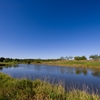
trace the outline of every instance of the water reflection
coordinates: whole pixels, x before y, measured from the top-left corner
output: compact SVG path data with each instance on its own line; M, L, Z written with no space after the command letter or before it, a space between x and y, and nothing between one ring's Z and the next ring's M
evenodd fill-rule
M3 68L17 68L18 66L19 65L15 65L11 66L0 66L0 70L3 70Z
M4 67L0 66L0 70L3 70L3 68Z
M83 68L79 69L81 68L75 68L75 73L77 74L81 74L88 75L89 71L88 70L92 71L91 72L91 75L95 77L100 77L100 69L96 68L89 68L91 69Z
M90 70L92 70L92 75L96 77L100 77L100 69L97 69L95 68Z
M98 68L81 68L67 67L52 66L37 65L27 64L18 64L20 65L6 66L0 66L0 71L3 71L3 68L8 69L6 68L20 68L18 69L22 68L23 70L27 70L31 69L31 71L39 73L45 73L56 74L60 73L58 74L72 74L81 75L82 74L86 76L89 74L90 74L95 77L100 77L100 69ZM14 70L18 71L16 69Z
M80 69L81 68L76 68L75 71L76 74L82 74L87 75L88 73L88 69L84 68Z

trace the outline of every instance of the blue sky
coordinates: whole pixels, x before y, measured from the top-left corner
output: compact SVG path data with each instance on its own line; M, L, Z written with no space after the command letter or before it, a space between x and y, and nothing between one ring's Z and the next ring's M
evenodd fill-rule
M0 56L6 57L19 58L43 58L41 59L50 58L58 58L62 56L80 56L84 55L88 57L89 55L94 54L100 54L100 0L0 0Z

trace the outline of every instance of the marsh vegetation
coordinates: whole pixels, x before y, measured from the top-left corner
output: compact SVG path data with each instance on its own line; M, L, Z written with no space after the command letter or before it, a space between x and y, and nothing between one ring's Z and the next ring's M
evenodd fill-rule
M35 81L24 79L15 79L7 75L0 73L0 100L100 100L100 95L92 93L93 94L88 93L85 89L81 91L80 90L76 90L73 88L74 89L68 92L66 92L61 84L51 84L47 82L44 82L40 80L35 80Z

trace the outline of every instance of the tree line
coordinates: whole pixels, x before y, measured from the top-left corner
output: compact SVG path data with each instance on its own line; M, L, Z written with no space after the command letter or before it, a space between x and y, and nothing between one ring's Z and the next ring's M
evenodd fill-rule
M7 62L5 63L10 62L18 63L16 62L21 63L25 63L30 64L31 62L36 63L40 63L44 61L46 62L51 61L56 61L60 59L22 59L14 58L16 59L10 58L8 58L0 57L0 62Z
M65 57L61 57L57 59L22 59L14 58L16 59L10 58L8 58L0 57L0 62L14 62L25 63L29 63L33 62L38 63L45 61L48 61L46 62L51 61L64 60L87 60L87 57L85 56L77 56L73 57L71 56L67 56ZM100 60L100 55L93 54L95 55L90 55L89 58L91 60Z
M70 56L62 57L64 56L60 57L61 60L87 60L88 58L85 56L73 56L75 57ZM95 55L91 55L89 56L89 60L100 60L100 55L94 54Z

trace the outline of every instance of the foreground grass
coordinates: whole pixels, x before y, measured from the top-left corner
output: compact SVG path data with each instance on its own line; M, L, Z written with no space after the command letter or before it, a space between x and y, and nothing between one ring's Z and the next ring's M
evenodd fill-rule
M0 100L100 100L100 96L99 95L91 94L87 93L84 91L75 90L75 89L69 92L65 92L64 88L60 85L53 85L47 82L44 82L39 80L31 81L33 80L21 79L22 80L15 79L7 75L0 73Z
M39 63L44 64L51 65L62 66L66 66L79 67L93 68L100 68L100 61L92 61L88 60L84 61L86 60L82 61L70 60L60 60L56 61L51 61L45 62L47 61L41 62Z

